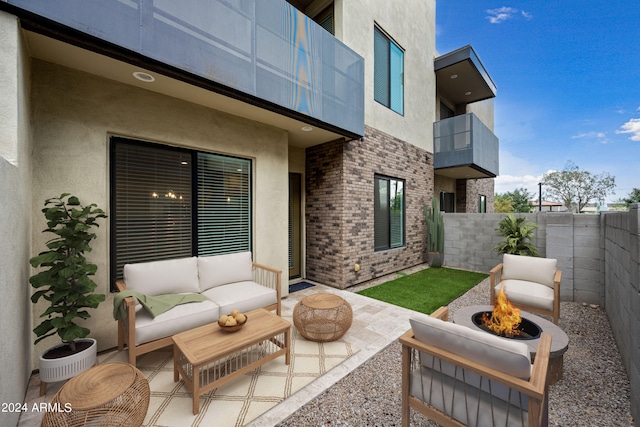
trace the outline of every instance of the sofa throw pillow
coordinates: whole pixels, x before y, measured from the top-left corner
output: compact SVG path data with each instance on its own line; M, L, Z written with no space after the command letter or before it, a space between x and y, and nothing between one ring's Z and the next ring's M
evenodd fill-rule
M198 269L196 257L131 264L126 264L123 270L124 278L127 289L139 292L146 295L154 296L163 294L180 293L199 293Z
M530 378L531 368L529 352L526 344L520 342L506 340L484 332L453 323L425 316L424 318L411 318L410 322L415 338L422 342L456 354L488 367L512 376L526 380Z
M249 251L237 253L202 257L198 257L198 270L200 289L202 292L214 287L226 284L244 281L253 281L252 255Z

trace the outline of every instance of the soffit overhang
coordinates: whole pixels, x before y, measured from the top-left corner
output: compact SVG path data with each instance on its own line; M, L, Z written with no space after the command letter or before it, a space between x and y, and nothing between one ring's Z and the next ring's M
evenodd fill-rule
M495 97L498 89L472 47L468 45L434 59L434 67L436 75L437 89L439 95L455 105L463 105Z

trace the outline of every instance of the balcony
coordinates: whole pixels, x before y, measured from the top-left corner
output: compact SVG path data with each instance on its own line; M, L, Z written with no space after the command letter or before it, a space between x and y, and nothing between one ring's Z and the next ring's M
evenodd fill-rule
M283 118L309 124L332 133L326 138L335 138L339 135L356 138L364 134L364 59L284 0L244 0L236 3L223 0L184 3L167 0L130 1L108 0L72 0L61 2L42 0L7 0L0 4L20 18L22 27L27 31L153 71L208 91L201 98L221 94L226 97L220 103L222 111L230 111L230 101L240 100L243 104L237 110L259 109L253 116L280 116L272 119L255 119L293 131L281 125ZM111 67L105 67L102 75L106 75Z
M499 141L495 134L477 117L472 113L457 116L443 120L434 123L434 169L437 174L458 179L494 178L499 174Z

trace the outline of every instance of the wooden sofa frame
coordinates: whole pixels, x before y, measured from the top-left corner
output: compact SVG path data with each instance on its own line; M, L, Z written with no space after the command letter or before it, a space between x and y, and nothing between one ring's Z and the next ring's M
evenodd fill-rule
M533 313L547 315L553 317L553 323L557 325L559 321L560 313L560 285L562 277L562 271L557 269L556 270L554 276L554 295L553 308L551 311L540 308L518 303L511 301L512 305L519 308ZM497 297L495 290L496 285L500 283L503 267L503 263L501 263L490 270L490 304L495 306L495 301Z
M412 368L418 364L419 351L461 368L474 372L487 379L498 382L512 389L528 396L528 426L546 426L548 421L548 391L547 374L552 336L547 333L542 334L529 381L508 375L482 365L474 361L436 347L424 343L414 338L413 331L410 329L399 338L402 345L402 427L409 427L410 413L411 408L418 411L425 416L446 427L451 426L461 427L463 424L446 413L442 412L410 394ZM444 307L437 310L431 316L447 321L448 309Z
M123 351L125 343L128 348L128 361L131 365L136 366L136 360L137 356L169 346L173 345L173 341L171 336L169 336L135 346L136 339L135 320L136 312L135 308L137 303L135 298L130 296L124 299L127 315L125 319L118 320L118 350ZM253 262L253 267L254 281L259 284L276 290L277 294L277 303L271 305L264 308L270 311L275 310L279 317L281 314L281 271L277 269ZM115 282L119 292L127 289L125 282L122 280Z

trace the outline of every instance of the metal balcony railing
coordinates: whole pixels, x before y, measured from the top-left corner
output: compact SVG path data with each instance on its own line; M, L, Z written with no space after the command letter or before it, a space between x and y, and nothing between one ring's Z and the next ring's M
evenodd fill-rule
M468 167L478 171L486 177L494 177L498 175L499 169L499 141L495 135L475 114L471 113L442 120L434 123L434 166L436 170L440 169L462 167Z

